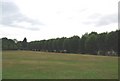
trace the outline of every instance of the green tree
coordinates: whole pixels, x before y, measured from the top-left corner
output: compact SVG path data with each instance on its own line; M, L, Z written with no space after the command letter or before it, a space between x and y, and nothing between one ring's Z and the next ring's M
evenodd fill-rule
M80 40L79 36L74 36L70 38L69 43L70 41L69 48L70 52L74 53L78 53L79 49L79 40Z
M97 40L96 42L97 36L94 34L90 34L88 38L86 39L85 44L85 48L87 53L96 54L97 54Z
M66 52L70 52L70 39L68 38L66 38L63 43L63 47L65 51L66 49Z
M79 42L79 47L80 53L86 53L85 42L88 37L88 33L86 33L83 35L82 36Z
M17 45L16 44L14 41L15 40L4 38L2 38L2 50L16 50L17 49Z
M25 50L27 49L27 39L25 37L22 42L22 49Z
M108 33L103 32L105 33L101 33L97 35L97 45L99 54L104 55L105 55L105 53L107 49L106 44L107 46L107 40L106 42L107 34Z

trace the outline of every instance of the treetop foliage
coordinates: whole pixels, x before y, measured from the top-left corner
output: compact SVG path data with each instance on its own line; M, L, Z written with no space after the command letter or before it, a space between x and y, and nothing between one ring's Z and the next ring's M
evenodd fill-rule
M27 42L27 38L24 38L23 41L17 41L16 39L12 40L13 39L2 38L2 49L5 50L25 50L42 51L55 52L59 52L76 53L90 54L107 55L115 55L119 54L118 43L118 34L120 31L120 30L116 30L116 31L107 32L99 33L99 34L96 32L86 33L80 38L79 36L75 35L71 37L67 38L68 37L65 37L53 39L44 40L36 41Z

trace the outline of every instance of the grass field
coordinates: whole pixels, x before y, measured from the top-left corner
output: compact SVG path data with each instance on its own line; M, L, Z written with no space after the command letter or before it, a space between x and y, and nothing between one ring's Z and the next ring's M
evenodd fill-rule
M69 54L55 53L43 52L25 51L3 51L3 76L2 74L3 79L118 79L118 59L117 57L107 56L97 56L91 55L73 54Z

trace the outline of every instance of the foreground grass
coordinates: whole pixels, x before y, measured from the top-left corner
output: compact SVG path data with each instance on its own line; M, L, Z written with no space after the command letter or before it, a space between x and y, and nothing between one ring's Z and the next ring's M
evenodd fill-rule
M42 52L24 51L3 51L3 76L2 74L3 79L118 79L118 59L117 57L105 56L84 55L78 54L68 54L56 53Z

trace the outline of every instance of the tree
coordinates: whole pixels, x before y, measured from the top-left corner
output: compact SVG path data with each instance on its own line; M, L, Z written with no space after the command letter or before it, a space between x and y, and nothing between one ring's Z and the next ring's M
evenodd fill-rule
M88 38L86 39L85 44L85 48L87 53L96 54L97 54L97 44L96 40L97 36L94 34L90 34Z
M25 50L27 49L27 39L25 37L22 42L22 49Z
M14 41L15 40L4 38L2 38L2 50L16 50L17 49L17 45L16 44Z
M88 37L88 33L84 33L86 34L82 35L81 40L80 38L79 45L80 53L86 53L85 42Z
M67 38L63 37L61 38L59 38L58 41L58 46L59 52L63 52L64 48L63 49L64 40Z
M68 38L66 38L63 43L63 47L65 51L66 49L66 52L70 52L70 39Z
M74 53L78 53L79 49L79 40L80 40L79 36L75 36L71 37L69 42L70 42L69 48L70 52Z
M98 53L102 55L105 55L105 53L107 49L106 45L107 43L106 39L107 37L107 33L105 32L103 33L101 33L97 35L97 41Z
M98 34L97 32L85 33L81 38L78 36L74 36L67 38L65 37L53 39L44 40L36 41L32 41L27 43L27 39L25 38L24 37L23 41L17 41L16 39L12 39L4 38L0 39L1 41L2 39L2 49L5 50L16 50L18 49L23 50L27 50L27 49L31 50L42 51L59 52L77 53L84 53L95 54L99 53L101 55L108 55L108 52L110 56L111 55L114 53L120 54L118 53L120 53L118 47L118 45L119 41L118 43L119 38L118 35L120 32L120 30L115 30L117 31L112 31L108 33L105 32L103 33Z
M109 33L108 34L106 38L106 43L107 41L106 45L107 51L111 51L112 52L112 51L117 52L118 48L118 32L116 30L115 32L113 31ZM111 53L111 54L112 54L113 53Z

